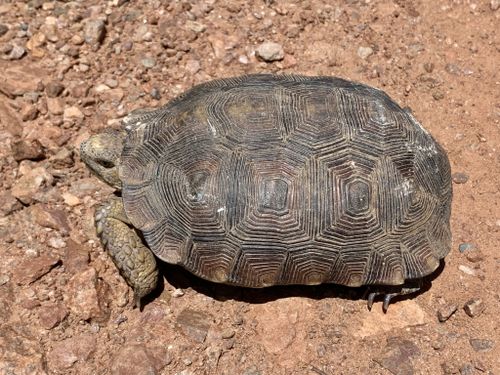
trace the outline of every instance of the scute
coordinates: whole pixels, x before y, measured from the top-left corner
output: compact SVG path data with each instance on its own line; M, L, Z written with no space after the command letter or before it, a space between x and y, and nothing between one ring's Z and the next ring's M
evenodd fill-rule
M128 135L123 153L120 174L123 181L123 195L126 212L134 226L142 231L149 246L158 257L168 262L180 264L193 273L211 281L254 287L282 284L314 284L330 282L352 286L367 284L401 285L405 280L420 278L432 272L450 249L449 223L451 199L450 164L443 150L415 119L380 90L336 78L295 76L252 75L210 82L195 87L158 110L129 117L127 123Z

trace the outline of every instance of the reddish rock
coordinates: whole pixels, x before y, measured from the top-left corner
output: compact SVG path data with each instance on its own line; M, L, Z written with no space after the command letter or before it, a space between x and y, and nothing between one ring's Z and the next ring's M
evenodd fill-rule
M142 345L129 345L122 348L115 357L111 369L111 373L114 375L144 375L159 374L164 367L171 363L172 359L167 351L164 347L155 347L149 348Z
M50 113L54 115L59 115L63 114L64 110L64 106L63 101L59 98L47 98L47 108Z
M70 239L68 239L66 249L63 260L63 264L67 273L71 274L75 274L87 268L89 260L89 252L81 245Z
M12 313L12 309L15 300L14 296L14 292L11 283L5 283L0 288L0 301L3 301L0 304L0 321L4 322L8 321Z
M63 321L68 315L68 311L65 306L61 304L56 304L50 303L42 306L38 311L38 315L41 326L46 329L51 329L55 327Z
M23 140L19 140L12 143L11 147L13 156L16 161L29 160L40 160L44 158L45 154L42 146L40 142L36 140L29 142Z
M204 312L188 309L184 309L177 317L177 324L181 330L183 334L191 338L197 342L201 343L205 341L212 317Z
M25 260L16 266L13 272L13 278L18 284L25 285L29 284L37 280L50 271L54 267L59 264L60 260L58 257L45 254L38 256L40 257Z
M48 364L51 369L62 371L71 367L78 361L83 362L88 360L96 349L96 340L94 336L87 334L82 334L82 335L69 338L55 344L47 356Z
M33 64L11 64L4 70L2 67L3 73L0 77L0 87L2 87L2 91L12 98L16 96L21 96L26 93L38 91L39 86L39 82L41 82L42 78L47 76L46 72L40 69Z
M101 286L98 283L97 274L94 268L87 268L87 269L74 275L68 283L66 288L67 304L72 312L79 318L85 320L94 319L99 321L104 320L108 317L109 311L104 308L105 302L102 298L102 293L97 289Z
M23 121L31 121L35 120L38 116L39 112L37 107L33 105L30 105L23 109L21 113L21 117Z
M31 208L31 211L35 222L39 225L47 228L51 228L59 231L63 233L68 233L70 230L66 212L62 210L56 209L50 209L41 203L40 205L36 205Z
M0 125L5 126L5 130L13 136L22 136L23 128L16 112L14 109L7 105L7 100L0 100ZM0 83L0 91L1 93L2 87Z
M45 188L51 185L53 181L52 175L48 173L46 169L42 167L38 167L29 171L15 182L11 190L12 195L18 199L23 203L27 205L33 203L33 196L40 191Z

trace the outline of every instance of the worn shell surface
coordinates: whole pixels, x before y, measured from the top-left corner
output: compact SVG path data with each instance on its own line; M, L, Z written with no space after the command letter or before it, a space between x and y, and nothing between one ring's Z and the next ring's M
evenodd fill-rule
M363 85L335 78L294 76L254 75L215 81L197 86L159 110L132 113L123 121L128 133L122 158L121 174L126 212L136 228L140 229L153 252L164 261L181 265L200 277L217 282L254 287L282 284L307 284L334 283L352 286L367 284L399 285L408 279L420 278L434 271L450 249L451 236L449 222L452 195L449 163L445 152L409 112L402 109L383 92Z

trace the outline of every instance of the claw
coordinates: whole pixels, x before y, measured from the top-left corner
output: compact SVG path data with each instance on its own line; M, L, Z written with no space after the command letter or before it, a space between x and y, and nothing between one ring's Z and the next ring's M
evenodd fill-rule
M373 292L368 294L367 302L368 310L371 311L375 297L376 297L377 293Z
M134 292L134 307L138 308L140 312L141 311L142 313L143 308L142 299L140 295L138 293Z
M394 295L396 294L387 294L384 296L383 305L383 312L386 313L387 313L388 308L391 300Z

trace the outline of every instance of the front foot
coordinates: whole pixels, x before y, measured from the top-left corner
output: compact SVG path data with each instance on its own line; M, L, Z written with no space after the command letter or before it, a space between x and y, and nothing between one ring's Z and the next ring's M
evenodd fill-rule
M129 226L129 222L124 210L122 200L116 197L97 208L95 214L95 222L97 234L114 263L126 281L133 288L135 306L142 310L142 298L152 292L157 286L159 273L154 255L144 244L134 229Z
M386 313L392 298L402 295L413 294L421 289L421 283L417 281L412 282L408 282L400 286L382 286L384 285L369 287L368 292L367 302L368 310L371 311L375 298L379 296L383 296L383 303L382 308L384 313Z

